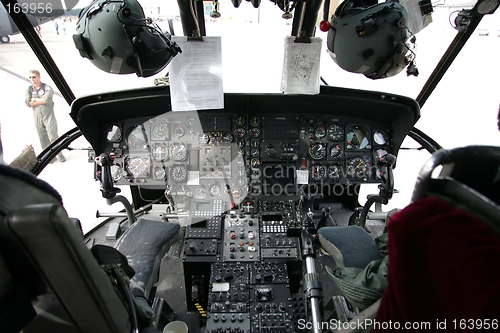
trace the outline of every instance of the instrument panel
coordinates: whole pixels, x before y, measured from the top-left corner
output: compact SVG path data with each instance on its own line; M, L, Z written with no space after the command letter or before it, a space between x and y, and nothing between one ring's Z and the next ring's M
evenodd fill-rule
M221 199L236 205L248 196L259 197L273 195L297 196L305 186L332 186L379 182L376 164L379 158L388 153L395 154L392 136L393 130L389 124L347 117L336 117L331 115L283 114L260 114L198 111L200 112L170 112L154 118L142 117L106 124L107 132L104 151L114 155L114 164L111 171L115 185L135 185L158 188L170 185L190 194L196 200L210 200Z
M186 112L170 112L170 96L163 86L141 90L100 96L75 101L71 115L99 157L102 152L113 156L112 174L115 185L132 185L133 202L152 203L151 213L158 213L162 220L175 221L186 227L182 255L187 308L194 312L204 307L207 317L205 331L293 331L299 318L305 313L305 300L300 289L303 276L302 250L299 237L304 227L319 224L323 218L336 225L347 225L356 205L357 193L350 191L351 185L380 182L377 161L386 154L397 155L401 143L419 117L418 104L404 97L323 86L319 95L247 94L224 94L224 109ZM163 194L164 198L155 207L154 200ZM100 167L97 163L95 178L99 178ZM326 196L315 195L316 190Z

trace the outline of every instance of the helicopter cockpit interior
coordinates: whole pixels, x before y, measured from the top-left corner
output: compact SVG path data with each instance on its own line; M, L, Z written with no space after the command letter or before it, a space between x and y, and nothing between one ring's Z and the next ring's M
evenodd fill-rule
M224 92L205 82L218 82L216 63L202 76L199 71L211 54L197 54L184 43L205 43L207 16L217 21L220 2L213 0L208 15L203 0L177 0L184 37L163 30L144 13L142 0L94 0L80 12L72 42L77 54L108 75L136 74L137 79L148 78L168 69L170 74L155 80L155 86L101 92L75 98L33 29L22 31L32 50L50 70L63 97L70 102L70 118L77 125L40 154L29 172L0 164L0 327L7 332L61 332L222 333L357 332L457 328L498 329L498 283L492 280L496 270L494 262L500 253L500 147L493 145L446 149L415 127L422 115L422 106L483 17L498 9L498 1L482 0L456 18L458 34L416 99L395 93L322 85L318 76L311 93L316 25L327 34L327 57L344 70L372 81L390 80L396 75L418 76L414 32L430 23L433 3L423 0L415 7L408 1L294 1L271 0L294 22L290 25L295 44L307 45L288 67L300 72L281 93L252 93ZM89 143L88 162L93 166L91 180L99 184L99 198L120 211L99 216L107 219L84 233L79 220L67 215L60 193L36 176L62 151L80 136ZM390 210L382 209L396 193L394 177L407 136L433 155L420 171L409 206ZM200 107L178 108L179 91L188 95L211 102ZM177 65L193 52L195 62L182 61L180 68L196 74L179 83ZM20 28L29 23L22 12L12 16ZM188 88L193 81L207 93L201 98ZM362 204L361 186L375 188ZM474 296L479 302L475 310L466 306ZM416 11L426 22L411 21ZM75 188L82 204L88 199ZM292 92L297 86L308 90L304 93ZM249 0L256 10L261 1ZM231 0L236 9L243 1ZM476 281L464 287L466 279Z

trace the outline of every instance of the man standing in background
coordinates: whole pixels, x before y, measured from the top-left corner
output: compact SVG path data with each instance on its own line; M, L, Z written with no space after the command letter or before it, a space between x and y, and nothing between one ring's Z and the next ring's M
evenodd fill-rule
M55 116L53 106L53 96L54 92L52 87L40 81L40 72L37 70L29 70L29 78L32 84L27 88L25 96L25 104L33 109L33 115L40 142L42 149L45 149L58 138L57 122ZM57 156L61 162L65 162L66 160L63 154L61 153Z

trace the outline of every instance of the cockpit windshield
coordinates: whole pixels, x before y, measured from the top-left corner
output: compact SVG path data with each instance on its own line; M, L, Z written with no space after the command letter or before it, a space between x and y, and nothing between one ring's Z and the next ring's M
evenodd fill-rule
M446 74L426 102L416 126L446 148L470 144L497 144L498 134L495 122L499 102L495 79L500 74L494 58L500 51L499 11L492 15L486 15ZM272 1L262 1L257 9L246 0L236 9L230 0L216 2L218 15L213 16L214 6L211 2L204 2L206 36L221 36L223 89L225 93L281 93L285 38L291 35L292 20L283 18L284 12ZM52 79L36 57L22 34L9 35L9 42L0 44L0 86L4 96L1 102L1 130L4 162L9 163L31 144L38 155L42 150L32 110L23 102L30 83L30 70L34 69L40 72L41 80L54 90L53 100L59 136L76 126L70 116L70 107ZM359 89L399 95L415 99L439 63L442 56L457 34L454 21L459 11L474 5L456 0L433 4L432 22L416 35L412 48L419 74L407 76L406 71L386 79L372 80L362 75L345 71L333 61L327 48L327 32L316 29L315 38L321 39L320 66L321 84L335 87ZM89 4L80 1L73 9L58 17L37 16L41 23L38 34L76 98L103 92L143 88L166 82L170 65L156 75L148 78L140 78L135 75L115 75L101 71L80 55L74 44L73 38L80 9ZM47 167L41 175L61 192L81 191L85 195L98 193L100 184L84 179L93 175L93 164L89 162L89 144L83 137L72 144L73 149L64 153L67 158L65 164L57 161ZM175 2L159 3L152 1L140 1L146 16L150 17L165 31L178 38L184 35L179 9ZM418 151L419 145L407 138L403 143L397 170L418 170L429 154ZM183 153L182 147L163 147L160 142L152 148L153 160L162 160L164 154L179 155ZM403 201L407 201L414 181L411 176L406 184L396 177L396 187L407 194ZM131 172L140 172L141 164L135 160L127 160ZM181 168L172 168L168 170L174 177L188 177ZM72 205L68 194L66 205L70 212L79 206L76 202ZM163 128L157 126L150 134L161 133ZM94 220L92 212L86 211L89 220ZM405 154L422 157L405 159ZM304 113L315 112L321 110L304 110ZM205 158L211 162L210 152ZM140 133L140 127L134 127L136 132ZM173 127L171 135L177 135ZM319 18L323 16L321 7Z
M481 328L497 328L499 287L494 278L500 231L500 118L498 86L500 42L499 0L421 0L167 0L69 0L46 3L23 0L0 0L0 291L1 332L230 332L241 333L336 332L339 327L355 330L385 329L389 323L440 329L443 324ZM473 312L461 303L475 296L480 303Z

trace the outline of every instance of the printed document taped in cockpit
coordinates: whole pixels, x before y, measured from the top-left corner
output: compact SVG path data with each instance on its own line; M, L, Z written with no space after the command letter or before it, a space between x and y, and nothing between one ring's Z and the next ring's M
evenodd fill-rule
M295 43L295 37L287 36L285 40L284 62L283 65L281 89L285 94L318 94L320 85L320 60L322 40L319 38L311 38L309 43Z
M222 109L224 106L222 72L221 37L203 37L203 41L188 41L186 37L176 36L172 36L172 40L176 42L183 51L174 58L169 65L170 86L172 111L180 111L210 109Z

